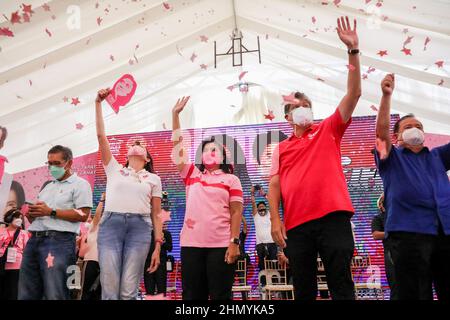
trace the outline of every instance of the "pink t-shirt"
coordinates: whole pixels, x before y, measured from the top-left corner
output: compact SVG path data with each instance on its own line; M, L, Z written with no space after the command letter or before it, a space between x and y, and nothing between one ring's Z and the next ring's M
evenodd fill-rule
M23 253L27 242L29 238L29 233L24 230L20 230L19 234L14 245L17 252L16 257L16 262L7 262L5 265L5 270L15 270L20 269ZM7 228L0 228L0 257L5 253L7 247L9 246L9 242L13 240L14 235L14 231L10 231L8 232Z
M182 177L186 187L186 209L184 222L180 237L180 243L182 247L219 248L228 247L231 237L231 225L230 202L239 202L243 203L243 196L242 187L239 178L232 174L226 174L221 170L217 170L211 173L206 170L202 172L193 164L186 164L181 172Z

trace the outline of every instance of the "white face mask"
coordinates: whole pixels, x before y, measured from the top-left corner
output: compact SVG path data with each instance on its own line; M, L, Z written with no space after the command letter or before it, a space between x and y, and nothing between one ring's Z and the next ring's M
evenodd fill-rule
M312 109L310 108L299 107L295 109L292 112L293 123L299 126L305 127L313 123L313 116Z
M12 223L12 224L18 228L20 228L22 226L23 222L23 220L19 218L17 218L13 220Z
M407 129L402 132L402 138L403 142L409 145L414 146L422 145L424 141L424 132L421 130L417 128L409 128L411 129Z

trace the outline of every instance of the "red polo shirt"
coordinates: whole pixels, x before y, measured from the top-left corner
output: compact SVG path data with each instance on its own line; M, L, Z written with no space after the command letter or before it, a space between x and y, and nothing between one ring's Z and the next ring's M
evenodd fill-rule
M290 138L281 142L274 150L272 160L271 177L278 174L280 179L281 194L284 210L284 220L287 231L306 222L320 218L335 211L345 211L354 212L341 164L341 152L340 147L342 138L352 119L344 124L338 108L335 113L318 124L313 125L299 138L293 134Z

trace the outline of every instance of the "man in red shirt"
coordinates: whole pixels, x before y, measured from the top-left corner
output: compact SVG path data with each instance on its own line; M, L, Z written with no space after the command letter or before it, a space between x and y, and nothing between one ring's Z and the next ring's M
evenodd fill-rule
M302 93L297 92L285 107L285 118L293 126L293 135L288 139L280 143L273 153L269 194L269 202L270 208L273 240L284 249L287 242L296 300L315 300L317 295L317 259L318 253L324 264L329 289L333 299L353 300L355 296L350 266L354 248L354 242L350 220L354 211L341 165L340 143L345 131L351 122L351 117L361 94L361 80L356 19L352 30L348 17L340 17L337 30L340 39L347 46L349 55L347 92L334 113L319 124L313 124L313 119L310 99ZM281 220L279 210L280 199L283 203L284 225Z

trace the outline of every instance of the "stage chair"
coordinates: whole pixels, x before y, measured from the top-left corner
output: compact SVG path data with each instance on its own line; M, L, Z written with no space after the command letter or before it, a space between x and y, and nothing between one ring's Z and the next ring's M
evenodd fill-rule
M282 300L294 300L294 292L293 285L287 284L286 266L282 267L277 260L268 260L264 259L265 270L260 271L259 276L259 282L261 283L262 276L266 276L266 286L262 287L262 300L272 300L272 293L279 293ZM283 298L283 293L290 298Z
M249 292L251 291L251 286L247 284L247 266L245 258L244 260L238 260L237 263L235 273L235 281L232 290L233 293L237 292L241 292L242 300L247 300Z

